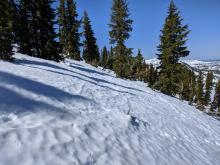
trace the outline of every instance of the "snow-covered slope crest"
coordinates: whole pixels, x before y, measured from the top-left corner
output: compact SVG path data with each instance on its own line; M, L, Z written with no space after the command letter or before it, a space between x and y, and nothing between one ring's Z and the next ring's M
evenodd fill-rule
M200 112L186 103L151 90L144 83L118 79L112 74L98 68L94 68L82 62L78 62L69 60L65 63L60 64L18 54L14 57L18 58L14 63L0 62L0 113L0 165L104 165L178 165L215 165L220 164L220 122Z

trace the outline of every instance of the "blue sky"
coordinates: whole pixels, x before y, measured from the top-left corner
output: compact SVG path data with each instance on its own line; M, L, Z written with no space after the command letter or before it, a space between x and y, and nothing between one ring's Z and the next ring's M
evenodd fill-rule
M220 59L220 0L173 0L181 12L181 15L184 19L184 24L188 24L191 31L189 36L189 40L187 44L191 53L188 59L211 60ZM160 31L164 23L165 18L167 14L167 10L170 0L128 0L131 17L133 20L133 30L131 36L127 42L128 47L134 48L134 53L136 53L138 48L140 48L145 58L154 58L157 51L156 48L159 43L159 39ZM109 23L111 10L110 9L112 5L112 0L76 0L77 4L77 9L81 19L84 10L87 10L92 22L92 24L99 46L102 47L105 45L109 47L109 37L108 33L109 29L108 25Z

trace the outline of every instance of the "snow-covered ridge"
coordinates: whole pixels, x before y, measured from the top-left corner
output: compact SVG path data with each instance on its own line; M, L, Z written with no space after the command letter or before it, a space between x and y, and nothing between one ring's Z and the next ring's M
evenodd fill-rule
M53 62L17 54L15 63L0 62L0 158L0 165L104 165L151 165L195 165L215 165L220 164L220 122L188 105L187 103L152 90L143 83L115 78L114 74L91 66L82 62L78 62L69 60L65 63L57 63Z
M193 66L206 65L212 67L212 65L220 65L220 61L207 61L193 60L182 60L180 61L189 64L187 65ZM158 65L159 64L159 60L157 58L154 58L145 60L146 62L146 63Z
M220 78L220 61L207 61L191 60L181 60L182 63L184 63L188 65L196 71L199 71L200 70L206 73L208 70L209 72L209 70L214 72L216 78ZM152 64L157 67L159 64L159 60L155 58L151 59L147 59L145 63Z

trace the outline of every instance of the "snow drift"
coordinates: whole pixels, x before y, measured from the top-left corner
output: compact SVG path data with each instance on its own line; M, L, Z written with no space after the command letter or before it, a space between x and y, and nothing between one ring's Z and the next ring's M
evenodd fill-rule
M44 60L17 54L15 63L0 62L0 165L104 165L196 165L215 165L220 164L220 122L200 112L186 103L175 98L169 97L158 92L154 91L149 88L143 82L136 82L115 78L114 74L91 66L82 62L78 62L70 60L60 64Z

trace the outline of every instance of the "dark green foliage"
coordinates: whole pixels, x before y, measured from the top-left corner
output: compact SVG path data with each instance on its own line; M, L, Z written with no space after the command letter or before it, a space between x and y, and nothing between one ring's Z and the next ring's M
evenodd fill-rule
M160 67L159 65L160 73L159 82L157 82L157 87L164 93L172 96L176 95L179 90L178 88L179 86L179 74L182 67L178 64L179 60L181 57L185 57L189 55L189 51L188 51L186 46L185 45L187 40L186 38L189 32L188 29L187 31L188 27L187 25L183 26L182 23L182 18L180 17L180 13L175 5L173 1L171 1L169 8L168 15L165 21L164 27L161 31L162 33L160 37L160 44L158 47L159 54L157 54L160 61Z
M133 58L131 55L132 53L131 49L126 48L126 46L124 45L115 45L117 46L113 49L114 55L112 61L113 59L113 66L112 64L113 69L118 77L127 78L129 78L131 73L132 68L132 64Z
M16 24L16 28L14 28L15 32L15 41L18 45L18 52L32 56L34 55L33 49L34 45L33 34L33 19L31 11L33 7L31 2L29 1L24 0L20 0L19 7L18 5L18 10Z
M205 87L205 93L204 102L206 106L209 105L209 104L211 100L211 94L213 82L213 78L214 78L213 74L210 70L207 75Z
M160 70L159 74L159 78L157 82L155 88L168 95L174 96L178 93L180 85L181 67L182 69L181 64L170 64Z
M140 81L143 81L147 83L148 82L149 70L149 65L144 62L142 66L142 68L140 74Z
M12 13L12 9L8 0L1 0L0 3L0 59L8 61L11 61L12 59L13 52L12 51L12 47L13 37L12 32L13 28Z
M189 86L190 90L189 99L189 104L192 105L193 103L194 102L195 102L196 88L196 76L193 71L191 71L190 78L190 85Z
M96 38L94 37L94 33L92 29L91 22L86 11L84 12L83 27L84 31L83 32L84 36L83 49L83 57L86 62L94 65L97 66L100 59L99 54L99 50L96 42Z
M105 66L104 68L108 69L113 70L114 56L113 48L111 47L108 57L106 68Z
M210 110L212 111L217 110L220 115L220 80L218 80L218 83L216 85L214 99L211 105L211 109Z
M148 83L149 87L153 87L155 83L157 80L158 74L157 76L157 71L152 64L151 64L149 68L148 75Z
M17 42L19 46L19 50L22 54L23 53L41 58L57 61L63 60L61 59L63 58L59 55L58 44L55 40L56 36L55 29L54 31L55 17L55 12L53 8L52 10L51 4L54 2L51 0L40 0L36 1L32 0L27 1L25 0L20 0L19 9L18 25L16 34Z
M179 79L180 79L179 88L178 94L179 94L180 99L184 100L189 101L190 104L192 104L195 94L195 76L194 72L187 68L188 67L182 66Z
M109 25L111 29L110 33L109 31L111 44L123 45L125 40L126 40L130 37L129 32L133 31L132 30L131 23L132 25L132 21L133 20L129 19L129 11L128 7L127 2L126 0L114 0L113 3L112 9L111 22Z
M11 10L12 14L12 19L13 23L12 21L13 36L13 42L15 43L17 42L16 38L16 34L18 29L17 28L18 21L19 19L18 6L16 0L9 0L11 6L12 12Z
M130 75L131 75L130 78L134 80L137 80L147 82L149 83L150 80L151 85L153 85L156 79L154 78L155 76L154 68L152 69L151 67L151 72L150 74L149 66L146 64L143 56L140 49L139 48L137 56L133 58L132 56L131 59L131 63L132 69Z
M127 2L126 0L114 0L113 2L111 18L111 22L109 25L111 29L109 33L110 37L110 43L114 45L114 50L113 48L114 54L114 58L113 69L119 77L121 77L128 78L131 71L130 65L131 61L131 49L130 49L125 46L125 41L130 37L129 32L133 31L132 30L132 26L131 28L132 21L129 17L129 11L128 7Z
M136 72L136 78L140 80L141 78L141 73L143 69L143 66L145 62L142 53L141 55L141 51L139 48L137 56L135 58Z
M197 108L199 108L201 110L205 109L204 108L204 94L203 87L204 89L203 77L202 73L200 70L199 75L197 79L196 90L196 98Z
M32 21L33 25L33 35L32 33L33 41L33 46L36 56L42 58L51 60L58 61L62 60L62 58L58 53L58 43L56 43L55 38L56 38L56 34L54 30L54 25L55 13L53 9L51 8L52 0L38 0L31 3L35 6L31 9L31 11L33 19Z
M67 54L67 58L68 57L75 60L81 60L80 53L80 47L82 44L80 43L80 39L81 33L80 35L79 30L81 22L77 19L78 15L77 11L76 10L76 2L72 0L60 0L59 15L59 33L60 43L62 51L63 54Z
M67 13L66 4L66 0L60 0L60 5L58 9L59 17L58 15L59 31L59 40L61 41L59 41L61 49L63 54L67 54L68 53L67 44L67 32L68 34L67 27Z
M109 53L106 47L105 45L101 52L100 65L101 66L105 69L107 66L109 58Z
M133 61L132 76L131 74L132 78L132 79L139 80L143 79L142 78L143 66L145 62L142 53L141 55L141 51L139 48L137 56L136 56Z

